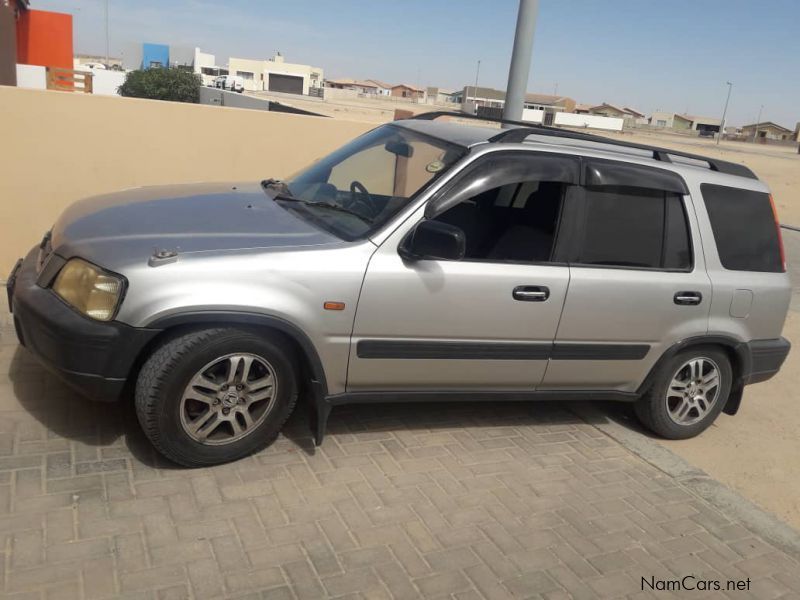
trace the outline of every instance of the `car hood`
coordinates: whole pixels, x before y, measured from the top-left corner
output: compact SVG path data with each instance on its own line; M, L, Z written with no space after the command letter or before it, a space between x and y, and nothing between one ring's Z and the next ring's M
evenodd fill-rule
M63 256L102 257L102 264L109 267L126 259L140 260L151 256L155 250L174 250L181 254L199 252L263 248L279 248L342 243L340 239L320 229L281 207L264 192L259 183L193 184L144 187L84 199L69 206L52 229L52 248Z

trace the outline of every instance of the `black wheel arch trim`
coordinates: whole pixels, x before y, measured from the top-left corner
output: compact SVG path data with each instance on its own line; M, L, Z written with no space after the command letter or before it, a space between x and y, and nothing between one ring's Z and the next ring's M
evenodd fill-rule
M179 326L210 324L232 324L253 325L273 328L288 336L297 343L308 359L309 365L311 369L313 396L323 398L327 395L327 381L322 362L310 337L297 325L283 318L271 315L242 311L208 310L184 312L159 318L147 325L148 328L165 330Z
M702 335L689 337L675 343L666 350L655 363L636 392L640 397L651 387L658 372L666 362L680 352L697 346L712 345L719 346L731 351L736 359L736 363L732 365L735 375L730 394L723 412L731 415L736 414L740 405L744 387L749 381L750 374L752 370L752 357L747 343L732 337L723 335Z

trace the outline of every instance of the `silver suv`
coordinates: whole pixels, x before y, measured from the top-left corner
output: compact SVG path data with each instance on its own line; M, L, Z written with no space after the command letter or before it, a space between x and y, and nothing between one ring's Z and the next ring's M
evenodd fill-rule
M141 426L157 449L177 463L192 466L232 461L266 445L277 436L301 395L310 401L317 444L321 441L331 407L348 403L455 400L617 400L631 402L644 425L663 437L688 438L706 429L721 412L736 413L745 385L768 379L779 370L791 346L780 335L791 297L780 233L767 186L742 165L556 129L506 122L503 128L464 125L432 113L378 127L289 178L249 183L148 187L84 200L69 206L43 240L13 270L7 287L19 341L88 396L111 401L132 392Z

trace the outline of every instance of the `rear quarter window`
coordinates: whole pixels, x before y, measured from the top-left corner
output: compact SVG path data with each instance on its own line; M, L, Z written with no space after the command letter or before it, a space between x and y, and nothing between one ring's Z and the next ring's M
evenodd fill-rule
M765 193L711 184L701 184L701 192L709 217L720 260L724 268L731 270L765 272L783 272L779 236L769 195Z

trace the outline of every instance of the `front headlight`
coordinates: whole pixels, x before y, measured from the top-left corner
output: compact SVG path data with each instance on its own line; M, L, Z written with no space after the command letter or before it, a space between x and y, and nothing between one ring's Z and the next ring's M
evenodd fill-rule
M53 291L66 302L82 313L94 319L102 321L108 321L113 317L123 289L123 280L119 277L111 274L81 259L73 258L66 263L59 273L53 286Z

